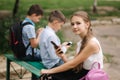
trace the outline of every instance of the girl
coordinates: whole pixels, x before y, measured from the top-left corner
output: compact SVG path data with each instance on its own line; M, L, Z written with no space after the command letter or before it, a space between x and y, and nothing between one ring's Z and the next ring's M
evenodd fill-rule
M103 68L103 55L101 47L98 40L93 36L91 28L91 23L87 13L83 11L77 11L79 12L75 12L72 16L70 20L71 22L72 29L75 34L79 35L81 39L78 43L77 52L75 56L72 60L68 61L65 63L57 67L51 69L45 70L46 69L41 70L41 73L44 74L50 74L52 76L52 80L77 80L81 78L87 74L91 68L93 63L95 62L99 62L100 64L100 68ZM59 54L60 47L56 50L56 54L60 57L66 57L65 54Z

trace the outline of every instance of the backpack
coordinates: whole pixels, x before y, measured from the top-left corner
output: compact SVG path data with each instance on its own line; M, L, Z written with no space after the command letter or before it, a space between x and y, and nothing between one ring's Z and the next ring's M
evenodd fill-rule
M13 52L15 57L17 58L21 58L26 56L26 51L30 44L30 42L27 46L26 48L25 46L22 39L22 30L25 25L31 24L32 25L30 22L26 22L22 24L22 21L21 21L19 22L18 22L14 24L10 27L10 34L9 38L10 36L9 43L11 48Z
M92 68L87 74L88 75L86 75L82 78L78 80L109 80L109 78L106 72L101 69L100 68L100 63L98 63L98 69L93 68L94 64L96 63L98 62L93 63Z

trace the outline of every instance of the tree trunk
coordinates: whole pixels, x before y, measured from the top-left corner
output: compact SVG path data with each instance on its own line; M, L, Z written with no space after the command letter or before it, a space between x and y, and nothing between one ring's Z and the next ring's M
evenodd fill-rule
M19 0L16 0L14 5L13 12L13 17L14 19L18 11L19 5Z
M94 0L93 9L93 13L97 13L97 0Z

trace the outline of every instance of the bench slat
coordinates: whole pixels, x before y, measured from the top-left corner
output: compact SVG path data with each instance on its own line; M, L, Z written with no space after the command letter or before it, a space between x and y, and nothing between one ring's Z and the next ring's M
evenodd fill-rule
M5 57L13 62L15 62L15 63L20 65L29 71L37 76L40 76L40 70L45 68L43 64L41 62L37 61L24 61L16 59L13 55L14 54L5 54Z

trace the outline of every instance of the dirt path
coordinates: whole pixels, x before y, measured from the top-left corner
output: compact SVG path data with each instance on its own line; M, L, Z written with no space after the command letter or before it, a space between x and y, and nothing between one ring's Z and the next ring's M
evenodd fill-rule
M96 35L98 35L102 45L103 51L105 53L110 56L109 57L110 60L108 62L110 63L105 63L105 67L104 67L105 69L108 73L110 77L110 80L120 80L119 71L120 73L120 57L119 53L120 55L119 49L120 51L120 25L102 25L104 26L99 26L95 28ZM103 28L100 28L101 27Z

